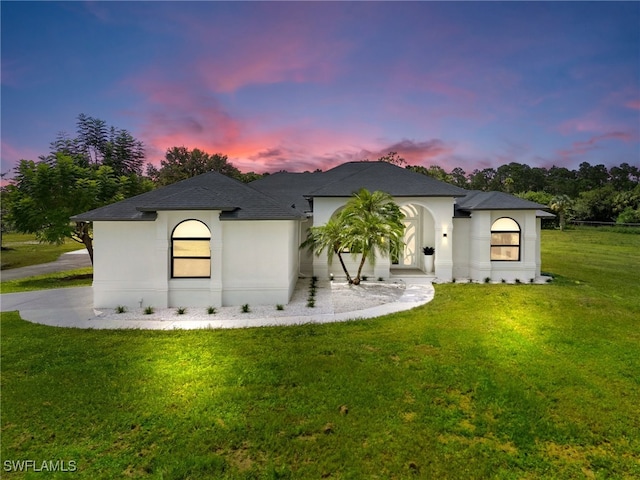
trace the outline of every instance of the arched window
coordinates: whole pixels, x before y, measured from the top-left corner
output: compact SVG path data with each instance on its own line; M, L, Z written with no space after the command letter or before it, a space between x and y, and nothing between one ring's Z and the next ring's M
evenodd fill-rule
M496 220L491 227L491 261L520 261L520 228L517 222L510 218L503 217Z
M211 234L207 226L203 223L197 220L186 220L176 226L172 234L172 278L210 278L211 274L211 261L210 244Z

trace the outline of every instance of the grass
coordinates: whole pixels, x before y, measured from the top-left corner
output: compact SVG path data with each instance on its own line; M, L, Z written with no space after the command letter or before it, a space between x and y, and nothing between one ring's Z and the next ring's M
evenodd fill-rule
M37 290L69 287L92 286L92 267L77 269L28 277L20 279L10 280L0 282L0 293L16 293Z
M376 319L335 324L236 330L175 331L97 331L46 327L22 321L16 313L2 314L2 461L23 459L76 461L80 478L456 478L632 478L640 476L640 348L639 307L640 236L577 230L564 232L543 231L543 270L553 273L556 280L548 285L461 284L436 285L436 298L424 307ZM4 473L3 478L22 478L22 474Z
M0 266L2 270L52 262L58 259L61 254L76 250L83 249L84 245L69 239L61 245L40 243L36 240L34 235L28 234L8 233L4 233L2 247L8 248L6 250L2 249Z

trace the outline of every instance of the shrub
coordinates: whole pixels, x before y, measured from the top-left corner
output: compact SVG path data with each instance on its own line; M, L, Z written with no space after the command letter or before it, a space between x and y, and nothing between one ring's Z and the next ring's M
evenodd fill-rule
M361 277L362 281L366 281L368 280L368 276L364 275Z
M485 283L490 283L491 280L490 277L485 277L484 282Z
M179 315L182 315L186 313L187 309L186 307L179 307L176 309L176 313Z
M535 278L530 278L530 282L531 284L535 283Z
M241 308L241 312L244 313L249 313L251 311L250 308L249 304L243 304Z
M284 310L284 306L281 304L277 304L276 307L276 309L280 311Z
M502 283L506 283L506 281L504 278L502 279L501 280Z
M516 284L521 284L521 282L519 278L516 278L515 281Z
M120 305L119 305L115 308L115 312L119 314L125 313L127 310L126 306Z
M378 281L382 282L383 280L384 282L384 278L382 277L378 277Z
M309 298L306 305L309 308L314 308L315 306L315 299L311 298Z
M146 306L144 310L144 314L149 315L154 313L154 308L151 306Z
M216 312L216 308L212 306L209 306L207 309L207 313L211 315L211 314L215 314Z

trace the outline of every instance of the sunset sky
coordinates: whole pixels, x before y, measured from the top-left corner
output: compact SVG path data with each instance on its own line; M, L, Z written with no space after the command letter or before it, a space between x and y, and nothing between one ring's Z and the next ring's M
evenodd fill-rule
M348 160L374 159L395 150L411 164L439 165L448 170L458 166L468 171L514 162L547 167L554 165L575 168L582 162L607 165L640 164L640 2L352 2L2 2L1 143L2 173L10 169L22 158L36 160L62 130L74 135L77 114L84 113L129 131L145 143L148 161L158 165L168 147L183 146L224 154L242 171L264 171L325 169Z

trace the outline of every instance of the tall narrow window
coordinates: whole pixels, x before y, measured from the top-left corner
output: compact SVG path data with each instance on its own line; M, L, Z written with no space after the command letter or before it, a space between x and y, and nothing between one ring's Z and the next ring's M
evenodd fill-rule
M520 228L517 222L510 218L504 217L496 220L493 224L491 230L491 261L520 261Z
M172 278L210 278L211 273L211 261L210 244L211 234L207 226L203 223L197 220L187 220L177 225L172 234Z

